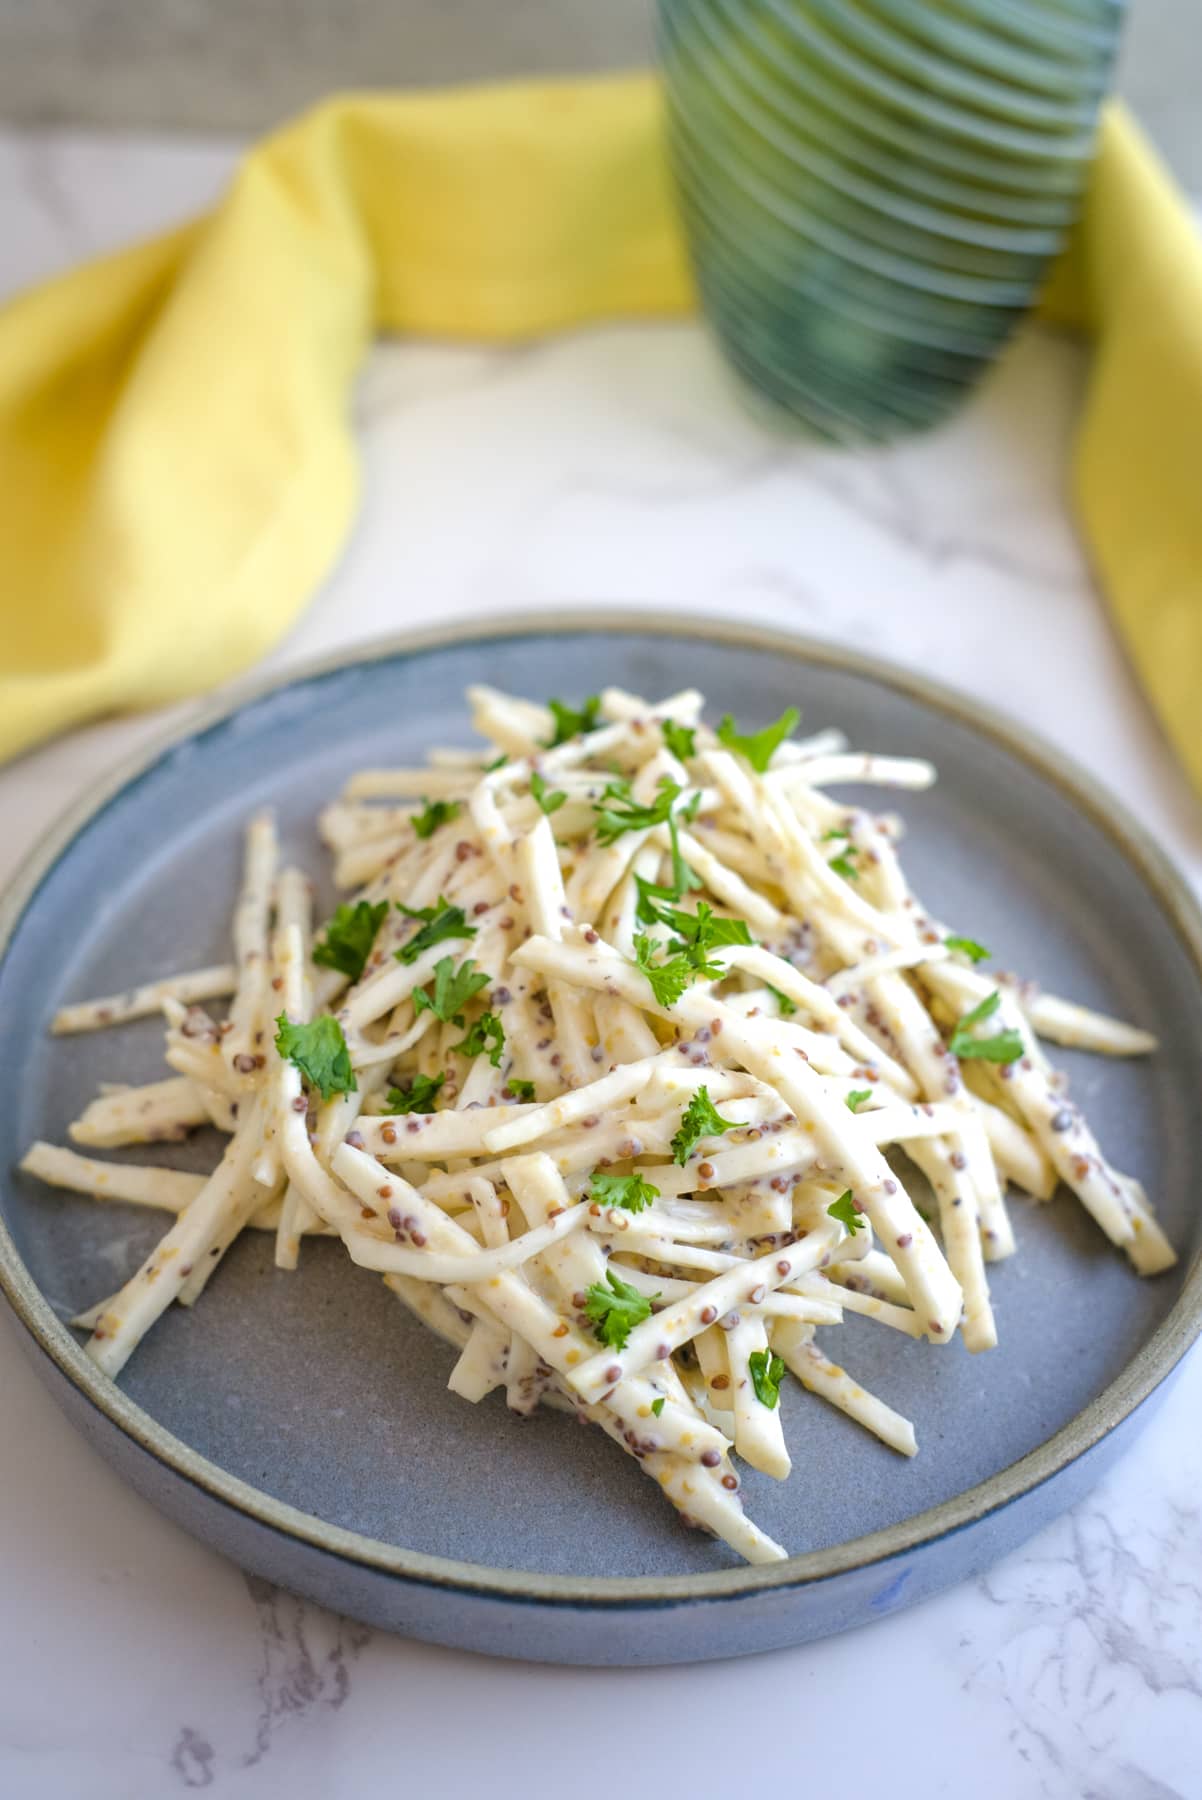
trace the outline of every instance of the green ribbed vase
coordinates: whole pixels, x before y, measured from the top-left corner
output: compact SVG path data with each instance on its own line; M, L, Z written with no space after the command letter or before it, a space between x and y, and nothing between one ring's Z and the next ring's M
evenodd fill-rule
M1123 15L1123 0L659 0L659 34L674 177L704 310L729 359L760 395L822 436L839 441L886 439L944 418L978 382L1030 306L1077 213L1087 177L1100 105L1107 91Z

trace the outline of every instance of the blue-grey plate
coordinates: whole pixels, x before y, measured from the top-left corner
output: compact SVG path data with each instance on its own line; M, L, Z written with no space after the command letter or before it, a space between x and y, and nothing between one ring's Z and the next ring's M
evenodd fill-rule
M0 1275L38 1369L69 1415L144 1496L241 1563L344 1612L420 1638L514 1656L618 1664L718 1657L799 1642L867 1621L980 1570L1085 1491L1140 1422L1200 1327L1196 1175L1202 1156L1202 921L1181 882L1138 828L1078 770L976 704L863 657L759 629L601 614L491 621L379 644L214 704L101 786L57 826L16 879L0 911L0 1063L9 1100L0 1119ZM904 797L908 867L939 915L994 947L999 964L1156 1029L1163 1049L1143 1063L1062 1057L1111 1155L1144 1180L1183 1259L1172 1274L1142 1282L1066 1194L1044 1207L1014 1200L1019 1256L991 1271L1002 1346L984 1357L910 1342L860 1319L827 1334L838 1359L916 1422L921 1454L905 1462L814 1398L793 1390L784 1401L795 1474L783 1485L747 1472L747 1507L795 1556L779 1566L744 1568L719 1544L685 1529L636 1466L603 1437L551 1413L520 1423L496 1396L474 1408L444 1391L452 1355L333 1243L306 1244L297 1274L274 1270L269 1239L247 1235L192 1313L176 1308L153 1330L116 1387L87 1360L64 1319L127 1277L160 1229L152 1215L53 1193L11 1171L30 1138L57 1139L100 1080L148 1080L161 1070L154 1022L98 1036L51 1041L44 1028L59 1002L224 956L240 826L253 806L276 804L290 851L321 870L314 814L357 764L415 760L430 743L470 741L463 687L482 678L525 694L579 697L613 681L656 695L690 683L752 725L800 703L809 729L838 724L862 747L933 758L942 778L931 793ZM144 1154L199 1168L215 1147L196 1142Z

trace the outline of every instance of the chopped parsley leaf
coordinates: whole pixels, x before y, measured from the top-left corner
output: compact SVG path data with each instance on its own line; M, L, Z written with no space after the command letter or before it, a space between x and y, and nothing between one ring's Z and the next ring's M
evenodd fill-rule
M294 1024L282 1012L276 1019L277 1031L275 1046L280 1056L294 1065L308 1084L319 1092L324 1101L336 1094L357 1091L357 1085L344 1035L338 1021L329 1015L323 1015L310 1023Z
M490 974L475 970L473 960L469 958L456 970L453 959L449 956L441 959L435 966L433 995L423 988L416 989L412 996L415 1014L429 1009L443 1023L450 1022L462 1026L464 1022L463 1009L471 998L482 988L490 984L493 978Z
M633 1213L639 1213L658 1198L660 1191L648 1182L637 1171L627 1176L611 1175L598 1170L589 1176L589 1189L592 1200L605 1207L618 1207Z
M695 755L695 728L689 728L671 719L664 719L661 725L664 742L668 750L683 763Z
M748 1360L748 1366L756 1396L760 1403L772 1410L778 1406L780 1384L786 1372L784 1360L777 1354L767 1349L751 1351Z
M499 1069L505 1042L505 1035L501 1019L491 1011L486 1011L469 1026L465 1039L451 1048L459 1054L471 1059L487 1051L489 1063Z
M690 823L695 819L700 804L701 794L695 793L692 799L677 811L670 812L667 823L669 832L673 875L672 880L673 893L670 897L677 899L683 898L688 891L701 888L704 884L685 860L679 844L678 818Z
M508 754L502 751L493 761L485 765L483 772L488 773L494 772L504 766L508 761Z
M710 1101L706 1087L702 1086L696 1092L683 1112L679 1129L670 1141L676 1165L683 1166L696 1145L702 1138L721 1135L733 1127L736 1122L723 1119Z
M739 733L731 715L724 715L717 732L718 741L727 748L743 756L758 773L767 772L773 754L782 742L793 732L800 720L800 711L796 708L789 708L773 723L755 734L743 735Z
M663 1411L666 1399L666 1396L661 1396L651 1403L651 1412L656 1418L660 1417Z
M505 1084L506 1090L515 1100L525 1103L533 1102L536 1097L535 1084L533 1080L527 1080L510 1077Z
M665 776L659 783L659 792L655 801L646 806L633 800L629 781L622 779L609 783L602 792L602 804L595 806L597 838L606 847L627 831L649 829L667 822L674 803L683 789Z
M585 1313L594 1326L594 1334L601 1343L618 1350L624 1347L633 1328L651 1316L651 1300L632 1286L622 1281L611 1268L606 1271L608 1287L600 1283L592 1284L586 1291Z
M850 834L848 830L840 828L833 828L823 833L819 841L823 842L837 840L841 839L846 840L850 838Z
M735 945L750 946L755 942L744 920L718 915L702 900L694 913L666 908L660 910L659 921L679 933L679 941L673 941L670 946L673 951L684 950L694 962L698 954L703 955L709 949Z
M566 792L559 790L548 792L546 782L537 771L532 771L530 779L531 792L543 814L549 817L567 802L568 796Z
M544 747L554 748L580 734L588 733L598 729L601 722L599 718L600 698L597 694L587 697L579 711L567 706L557 699L550 699L547 704L554 720L554 734Z
M326 927L325 939L313 946L312 959L316 965L333 969L346 976L352 983L357 982L362 974L378 931L388 910L387 900L374 905L361 899L354 905L340 904Z
M1000 992L995 992L958 1020L948 1046L952 1055L965 1060L984 1060L992 1063L1007 1064L1019 1059L1024 1053L1023 1039L1019 1030L1008 1028L982 1039L973 1035L973 1028L995 1014L1001 1002Z
M780 1016L785 1017L794 1015L797 1011L797 1005L778 989L770 984L766 984L768 991L776 998Z
M656 1000L661 1006L670 1007L676 1003L698 972L685 955L675 955L660 963L654 960L661 947L659 940L641 932L634 937L637 965L647 977Z
M397 902L398 910L408 918L423 920L424 924L403 947L393 953L396 959L406 965L413 964L424 951L445 940L467 938L475 936L478 928L468 925L462 908L450 905L441 895L434 906L420 909L411 909Z
M848 1189L826 1209L829 1216L841 1223L853 1238L861 1228L861 1210L855 1202L852 1190Z
M858 881L859 873L848 854L844 853L830 859L827 866L833 872L850 881Z
M423 811L413 816L412 821L413 827L419 838L428 839L436 829L457 817L461 810L461 803L454 801L439 800L431 801L427 800Z
M958 952L966 956L975 964L989 958L991 953L987 947L970 938L952 935L944 939L945 947L954 952Z
M416 1073L406 1089L390 1088L384 1109L387 1113L397 1115L416 1113L428 1113L434 1111L437 1096L446 1078L444 1072L432 1077L422 1073Z
M845 1104L851 1112L857 1113L862 1105L872 1097L872 1088L867 1088L860 1090L851 1090L845 1097Z

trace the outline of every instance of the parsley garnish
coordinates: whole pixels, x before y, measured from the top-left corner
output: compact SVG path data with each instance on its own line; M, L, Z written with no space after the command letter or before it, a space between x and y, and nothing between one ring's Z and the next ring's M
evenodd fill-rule
M415 1014L428 1009L443 1023L450 1022L460 1026L464 1024L463 1009L474 994L493 980L491 975L474 969L473 959L468 958L456 971L452 957L441 958L435 967L433 996L424 988L417 988L412 995Z
M771 1409L775 1409L779 1401L779 1388L787 1367L779 1355L767 1349L751 1351L748 1360L748 1366L756 1396L760 1403Z
M773 995L777 1002L781 1017L791 1016L797 1012L797 1005L778 989L770 984L766 984L768 991Z
M547 703L554 720L554 734L544 747L554 748L579 734L592 732L599 727L600 696L592 695L585 700L581 709L577 711L565 705L557 699L550 699Z
M996 991L977 1006L959 1019L949 1043L950 1053L962 1059L975 1059L1006 1065L1020 1058L1024 1052L1022 1035L1015 1029L1009 1028L981 1039L972 1035L972 1028L990 1018L998 1009L1002 997Z
M644 1179L638 1171L627 1176L605 1174L595 1170L588 1179L591 1198L601 1206L622 1208L633 1213L639 1213L658 1198L660 1191Z
M319 1091L323 1100L328 1100L335 1094L357 1091L357 1085L344 1035L338 1021L329 1015L323 1015L310 1023L298 1024L290 1022L282 1012L276 1019L277 1031L275 1046L281 1058L292 1062L308 1083Z
M446 1078L444 1072L432 1077L422 1073L416 1073L407 1089L389 1088L384 1111L391 1115L434 1112L436 1098Z
M662 900L677 900L683 897L669 887L651 882L636 874L635 879L638 896L636 908L636 917L643 924L653 924L658 922L659 916L656 903Z
M823 842L837 840L841 839L846 840L850 838L850 834L848 830L841 828L833 828L823 833L819 841Z
M696 967L701 968L708 950L728 945L752 945L754 941L745 922L741 920L717 915L707 903L700 901L695 913L659 906L648 897L645 904L653 922L661 923L680 934L669 945L670 952L684 952ZM644 897L640 892L640 906L644 905Z
M682 1114L681 1125L671 1141L675 1164L683 1166L699 1140L705 1137L721 1135L734 1126L736 1122L723 1119L710 1101L706 1087L702 1086L697 1091Z
M689 728L671 719L664 719L661 725L664 742L668 750L682 762L686 761L695 755L695 728Z
M681 899L689 890L701 888L704 884L687 863L680 849L678 831L678 818L690 823L696 818L701 799L700 793L695 793L690 801L676 811L670 812L667 823L669 832L673 875L672 885L674 892L668 898Z
M675 1004L697 974L703 973L718 976L726 972L720 966L703 963L695 963L684 953L669 955L665 961L658 963L653 960L661 946L659 941L646 934L637 934L634 940L637 964L648 979L657 1002L662 1006L669 1007Z
M457 817L461 810L460 802L441 800L427 801L423 812L414 815L412 821L415 832L421 839L428 839L437 828Z
M954 952L958 952L966 956L975 964L990 957L991 953L989 949L971 938L956 936L949 936L944 939L945 947Z
M845 1097L845 1104L852 1113L857 1113L862 1105L872 1097L872 1088L860 1090L851 1090Z
M508 754L502 751L493 761L485 765L483 772L488 773L494 772L504 766L508 761Z
M501 1019L491 1011L485 1011L468 1029L466 1037L451 1048L461 1055L471 1058L487 1051L489 1061L494 1068L499 1068L505 1043L505 1037Z
M841 1223L852 1237L862 1228L860 1222L861 1210L855 1202L852 1190L848 1189L826 1209L829 1216Z
M424 921L422 928L400 949L393 953L396 959L405 964L412 964L424 951L445 940L467 938L476 935L477 928L468 925L462 908L450 905L441 895L434 906L420 909L411 909L397 902L398 910L407 917Z
M676 813L670 813L667 821L670 837L673 877L670 885L652 883L636 874L635 878L638 895L636 914L641 923L649 924L657 922L659 916L654 903L658 901L681 901L689 891L701 889L704 884L687 863L680 848ZM695 796L691 807L681 808L681 817L694 817L699 796Z
M620 1279L611 1268L606 1270L607 1287L599 1283L592 1284L586 1291L585 1314L594 1323L594 1334L600 1342L612 1348L620 1349L625 1346L631 1330L651 1316L651 1299Z
M536 1096L535 1084L533 1080L526 1080L510 1077L505 1084L507 1092L516 1100L527 1103L534 1101Z
M740 735L730 714L724 715L717 732L718 741L727 748L743 756L757 772L764 773L768 768L772 755L779 746L795 729L801 718L798 708L789 708L772 724L755 734Z
M531 792L544 815L549 817L567 802L568 796L566 792L558 790L548 793L545 781L538 771L533 771L530 778Z
M369 957L374 940L388 909L387 900L374 905L363 899L354 905L340 904L326 927L325 940L314 945L311 958L316 965L333 969L344 975L353 983L358 981Z
M660 1417L663 1411L666 1399L664 1395L651 1402L651 1412L656 1418Z
M611 845L618 837L631 830L649 829L668 822L674 802L684 790L668 778L662 777L656 800L647 806L633 801L629 780L622 779L609 783L603 791L601 805L595 807L597 837L603 845Z
M830 859L827 865L831 871L850 881L858 881L859 873L848 854L844 853Z

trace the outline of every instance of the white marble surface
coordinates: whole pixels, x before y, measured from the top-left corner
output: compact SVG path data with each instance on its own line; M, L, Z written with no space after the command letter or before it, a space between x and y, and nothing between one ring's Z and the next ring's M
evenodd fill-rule
M1087 1503L979 1582L841 1640L740 1665L623 1674L494 1664L374 1635L250 1580L176 1531L127 1491L57 1415L4 1328L0 1333L0 1671L0 1794L49 1800L140 1800L207 1788L221 1800L486 1791L535 1799L611 1786L594 1763L598 1719L615 1719L613 1793L717 1791L754 1780L757 1791L793 1794L801 1782L833 1800L859 1800L876 1780L846 1727L871 1695L875 1743L888 1748L888 1790L902 1800L1196 1800L1202 1792L1202 1451L1202 1359L1195 1358L1138 1447ZM420 346L381 348L365 373L359 404L367 472L364 517L338 572L276 655L278 664L388 628L503 606L563 607L611 599L775 621L921 665L1025 719L1102 774L1200 879L1199 814L1132 685L1064 510L1065 455L1084 370L1079 350L1032 330L969 414L935 438L889 453L844 458L767 436L740 407L699 330L680 325L609 328L518 352ZM0 289L7 290L204 202L230 164L227 146L0 136ZM0 771L0 875L13 865L46 817L161 723L162 716L93 725ZM733 1706L770 1724L757 1763L723 1752ZM795 1724L807 1714L815 1727L797 1756ZM674 1720L702 1723L678 1749Z

